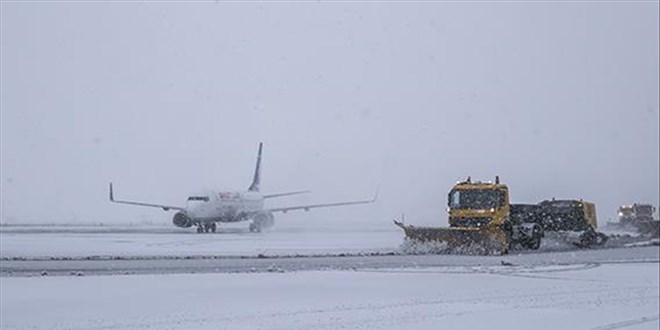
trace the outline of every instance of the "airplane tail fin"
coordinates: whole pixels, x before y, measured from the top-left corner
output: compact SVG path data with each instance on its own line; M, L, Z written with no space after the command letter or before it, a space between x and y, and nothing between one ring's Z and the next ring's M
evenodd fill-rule
M261 142L260 142L258 151L257 160L254 176L253 181L251 185L248 189L248 191L257 191L257 193L260 189L260 170L262 151L262 147L263 143Z

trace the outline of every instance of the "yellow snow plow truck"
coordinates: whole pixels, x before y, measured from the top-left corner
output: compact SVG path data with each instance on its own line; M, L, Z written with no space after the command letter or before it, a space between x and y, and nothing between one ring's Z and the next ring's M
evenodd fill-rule
M550 200L535 204L510 204L508 187L500 182L497 176L495 182L472 182L469 177L466 181L457 183L448 193L448 203L449 227L421 227L404 224L395 220L394 223L405 231L406 238L415 242L445 244L448 251L473 254L490 254L497 253L506 254L515 245L530 249L538 249L546 231L567 231L580 232L578 242L573 243L579 247L585 247L602 244L607 240L607 236L596 232L597 223L594 204L580 200Z

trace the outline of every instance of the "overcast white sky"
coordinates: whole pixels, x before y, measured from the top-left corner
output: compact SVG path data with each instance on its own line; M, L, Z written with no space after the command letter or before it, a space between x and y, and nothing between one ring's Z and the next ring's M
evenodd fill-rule
M408 222L445 224L446 193L453 183L467 176L490 181L497 173L509 186L514 202L534 203L547 198L583 198L597 203L600 224L615 218L618 204L637 202L659 203L659 2L464 2L356 2L196 3L2 2L1 7L1 172L2 222L98 222L115 223L146 220L169 223L172 213L108 203L107 182L113 181L119 197L182 205L186 197L203 187L244 189L250 184L258 142L265 142L262 190L268 193L311 188L312 195L280 200L279 205L369 198L380 183L380 199L375 205L281 215L278 221L333 221L343 219L389 223L393 217L405 212Z

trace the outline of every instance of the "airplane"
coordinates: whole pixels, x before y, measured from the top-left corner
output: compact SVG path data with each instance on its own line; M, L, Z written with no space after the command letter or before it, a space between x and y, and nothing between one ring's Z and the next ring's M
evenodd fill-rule
M308 211L313 208L330 207L371 203L375 202L378 193L370 200L352 201L333 203L305 205L273 208L264 208L264 200L272 198L308 193L310 191L299 191L271 194L264 194L260 192L261 163L263 143L259 143L256 166L252 183L246 191L239 192L231 191L213 191L203 194L189 196L185 207L115 199L111 181L109 187L109 200L114 203L161 208L165 211L173 210L177 211L172 220L175 226L183 228L197 227L197 233L216 232L217 227L216 223L232 223L252 220L248 227L251 232L260 232L275 225L273 213L280 212L284 213L295 210L301 210Z

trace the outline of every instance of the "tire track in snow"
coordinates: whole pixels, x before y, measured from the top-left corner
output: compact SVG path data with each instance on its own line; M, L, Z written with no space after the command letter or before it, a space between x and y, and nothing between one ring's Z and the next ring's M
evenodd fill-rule
M556 280L571 281L596 282L600 282L600 280L594 279L585 279L566 277L549 276L539 275L535 274L547 273L546 274L570 271L580 271L592 269L602 266L600 263L588 263L577 267L572 267L544 269L532 269L528 271L524 269L520 271L514 269L513 271L500 271L496 270L491 272L484 272L486 273L495 275L515 277L547 280L546 279Z
M401 273L416 274L486 274L515 277L519 277L537 279L544 279L573 281L600 282L599 280L593 279L583 279L563 277L536 275L546 273L556 273L574 271L580 271L593 269L601 266L601 263L585 263L587 264L550 266L545 266L531 267L527 266L523 267L519 266L496 266L474 267L456 267L448 269L436 270L359 270L363 272Z

